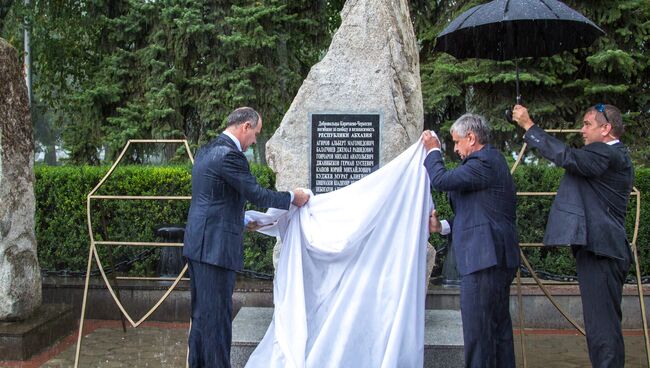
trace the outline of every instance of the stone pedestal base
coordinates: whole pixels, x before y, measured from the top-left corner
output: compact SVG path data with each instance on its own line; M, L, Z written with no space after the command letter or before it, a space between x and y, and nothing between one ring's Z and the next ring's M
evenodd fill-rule
M52 345L59 340L72 332L77 327L77 322L75 317L72 312L72 306L64 304L42 304L32 316L25 320L13 322L0 322L0 361L15 361L26 360L37 353Z
M461 316L459 311L449 310L425 310L425 331L424 368L460 368L464 366L464 351ZM272 319L273 308L256 308L244 307L239 312L233 322L233 330L231 354L231 364L233 368L239 368L244 367L249 357L263 337Z

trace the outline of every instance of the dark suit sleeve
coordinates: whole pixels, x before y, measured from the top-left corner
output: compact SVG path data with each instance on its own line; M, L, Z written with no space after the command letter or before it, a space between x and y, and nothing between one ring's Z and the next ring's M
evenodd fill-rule
M436 190L441 191L471 191L484 189L488 187L491 179L490 172L490 167L488 163L480 158L471 156L466 159L463 164L452 170L447 170L444 165L442 159L441 151L434 151L427 155L424 164L428 172L432 187Z
M257 182L255 177L251 174L249 166L247 161L243 155L235 151L231 151L225 155L223 163L223 177L226 182L233 187L245 198L252 203L257 206L266 208L270 207L282 209L288 209L290 205L290 194L287 192L278 192L261 187Z
M526 133L524 137L527 143L532 147L536 148L542 156L568 171L576 175L587 177L596 177L600 176L606 171L610 164L610 156L608 153L609 148L605 143L599 142L590 144L581 149L578 149L569 147L561 141L549 135L542 129L534 124Z

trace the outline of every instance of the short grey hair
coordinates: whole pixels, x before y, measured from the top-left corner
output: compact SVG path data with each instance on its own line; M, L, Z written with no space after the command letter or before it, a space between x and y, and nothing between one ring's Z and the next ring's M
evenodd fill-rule
M466 137L469 131L473 132L476 137L479 144L486 144L489 142L490 134L490 128L485 117L476 114L466 113L457 119L452 125L449 132L455 132L458 136L462 138Z
M256 127L260 118L259 114L253 109L249 107L240 107L231 112L227 119L227 127L235 125L239 125L244 123L249 122L254 129Z

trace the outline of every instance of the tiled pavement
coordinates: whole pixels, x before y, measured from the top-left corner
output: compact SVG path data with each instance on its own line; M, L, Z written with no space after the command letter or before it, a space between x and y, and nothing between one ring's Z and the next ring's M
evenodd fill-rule
M129 328L123 333L120 321L107 321L87 320L85 329L88 333L82 344L80 367L183 367L186 357L186 344L188 323L167 323L147 322L137 329ZM553 367L564 368L589 366L584 338L573 331L563 330L528 330L525 338L526 348L527 366L531 368ZM77 336L75 332L50 349L25 362L0 362L0 366L29 368L38 367L60 368L73 366ZM626 367L647 367L643 335L641 330L629 330L625 332L626 354ZM518 335L515 335L518 366L523 367Z

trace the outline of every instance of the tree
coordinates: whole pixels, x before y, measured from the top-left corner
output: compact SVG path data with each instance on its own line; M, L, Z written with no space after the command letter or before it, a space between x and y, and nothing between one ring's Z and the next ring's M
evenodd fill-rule
M221 74L220 80L225 94L223 98L234 106L248 104L255 107L263 116L265 127L257 143L259 161L265 162L264 146L268 138L275 131L312 65L316 63L322 51L326 48L330 38L327 27L328 3L324 1L292 1L290 5L284 1L270 0L244 2L244 5L233 5L231 16L226 18L226 27L230 30L219 38L223 42L225 56L231 66Z
M0 0L0 29L1 31L4 27L5 19L9 13L12 8L13 4L16 0Z
M187 138L196 146L215 136L222 127L225 116L236 106L249 105L258 109L264 117L266 135L273 132L311 66L316 62L329 42L333 25L337 25L339 1L293 1L289 3L277 0L250 1L186 0L163 0L148 2L137 0L69 0L65 1L35 0L28 10L34 25L34 67L37 78L35 89L36 98L49 108L62 132L61 136L72 162L97 164L101 148L107 150L107 159L111 159L130 138ZM136 150L130 158L143 160L147 152ZM5 27L8 33L19 36L17 27ZM264 136L257 147L264 148ZM175 151L167 151L166 156L172 157Z
M264 118L265 129L258 146L257 156L263 161L264 143L276 128L309 70L324 54L334 31L340 22L338 15L344 1L216 0L161 0L155 1L125 0L34 0L27 9L22 1L0 0L0 34L20 49L23 16L27 16L32 25L35 100L41 104L42 117L34 120L44 127L42 136L60 137L71 156L71 162L99 163L99 151L106 148L109 161L129 138L187 138L196 146L212 138L222 128L225 116L236 106L248 105L258 109ZM608 33L591 47L536 60L526 59L520 61L522 93L535 119L546 128L575 127L585 107L596 102L612 103L624 110L628 131L624 138L637 162L642 164L650 161L650 150L647 146L650 104L648 95L649 73L648 39L650 35L650 3L644 0L604 1L573 1L567 3L601 26ZM499 63L483 60L456 60L448 55L432 52L436 36L457 14L482 1L474 0L412 0L409 7L420 45L421 71L426 124L437 130L447 130L453 120L468 110L486 114L494 125L494 142L506 152L516 150L521 143L520 132L503 119L503 111L514 103L514 66L512 62ZM132 158L142 160L148 152L136 151ZM164 154L172 158L174 150Z

